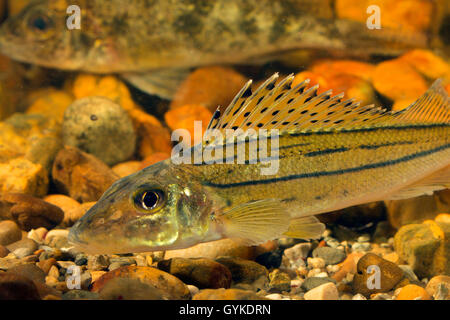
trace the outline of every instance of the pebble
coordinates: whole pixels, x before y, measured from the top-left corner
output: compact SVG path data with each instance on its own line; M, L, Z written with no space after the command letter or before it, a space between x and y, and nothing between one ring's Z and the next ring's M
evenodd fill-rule
M215 260L225 266L230 270L232 277L233 283L244 283L251 284L261 279L265 282L268 281L269 272L265 267L253 261L247 260L241 258L235 257L220 257Z
M89 270L98 271L106 270L110 264L110 262L108 256L104 255L88 255L87 267Z
M66 212L65 213L63 221L60 225L61 226L66 227L70 227L72 226L97 202L92 201L90 202L85 202L78 206L71 209Z
M430 296L433 296L436 300L437 296L443 300L448 299L450 299L450 276L443 275L439 275L430 279L426 286L426 290ZM442 289L438 290L441 285Z
M9 254L9 250L5 247L2 245L0 245L0 258L2 258L8 255Z
M76 147L88 153L93 155L108 165L113 165L127 160L133 155L136 145L136 135L134 131L133 124L127 112L119 105L108 98L96 96L91 96L76 100L65 110L64 119L62 126L62 135L64 144Z
M88 260L87 256L85 254L81 253L79 254L77 254L75 258L74 263L79 266L81 266L87 264Z
M338 300L339 298L339 294L337 288L335 284L331 282L328 282L314 288L306 292L304 295L305 300Z
M309 268L319 269L324 268L326 264L325 265L325 260L321 258L317 257L315 258L307 258L307 263Z
M399 289L399 291L395 299L398 300L432 300L431 296L429 295L425 289L417 285L411 284L409 284Z
M43 283L45 282L45 273L37 266L33 263L26 263L28 264L24 264L12 267L13 268L8 269L7 273L13 273L26 277L31 280Z
M22 235L21 231L17 224L13 221L7 220L3 221L0 221L0 245L5 246L17 241L21 239Z
M291 287L291 280L288 274L282 272L278 269L274 269L273 271L269 273L269 291L277 293L286 292L290 291Z
M122 297L124 299L146 299L151 298L155 299L160 298L184 300L190 298L190 292L186 285L177 278L163 271L150 267L125 266L118 269L108 272L103 275L93 283L92 292L98 292L102 298L115 299Z
M42 228L33 229L28 232L27 236L30 240L31 239L40 244L44 242L45 236L48 231L46 228L40 227Z
M264 266L268 269L275 268L279 268L281 264L283 255L282 251L278 249L276 249L276 250L263 253L259 255L255 258L255 262L256 262Z
M45 237L44 242L47 245L53 248L62 249L62 248L66 248L72 246L68 243L68 239L67 239L69 231L68 229L53 229L48 232Z
M0 203L7 209L0 213L3 216L9 216L9 218L15 221L22 230L29 231L40 227L44 227L48 229L53 228L61 222L64 216L63 211L58 207L33 196L27 194L9 193L0 194Z
M363 243L357 242L353 244L352 245L352 249L353 251L357 251L366 252L370 250L371 246L371 244L367 242Z
M184 282L184 283L194 285L200 289L207 288L229 288L232 280L232 275L229 269L224 265L211 259L201 258L192 259L180 258L174 258L158 262L158 268L175 276Z
M258 295L253 291L249 290L235 289L227 289L222 288L218 289L205 289L200 291L200 292L193 296L192 300L267 300L267 298L262 297Z
M309 291L321 285L326 283L331 282L336 284L336 282L334 279L327 277L311 277L305 279L302 284L301 287L304 291Z
M140 170L141 168L141 162L139 161L125 161L127 162L123 162L119 163L112 167L112 171L118 176L121 178L132 174Z
M18 257L19 259L33 254L38 248L38 244L34 241L30 239L26 238L24 239L23 239L6 246L8 250Z
M34 285L33 281L24 276L13 273L0 273L0 300L40 300L41 298L35 284Z
M304 261L307 257L311 249L311 244L309 243L300 243L284 250L284 254L288 259L290 263L292 268L297 268L305 265Z
M384 259L373 253L368 253L359 259L357 266L357 272L354 277L353 282L353 287L354 293L360 293L366 296L376 293L384 293L389 291L404 278L404 272L397 265ZM376 284L373 272L368 273L368 268L371 266L375 266L379 268L380 274L379 288L370 289L367 282L371 280L371 284Z
M48 258L50 259L43 260L36 263L37 266L43 270L43 272L47 275L48 275L50 268L56 264L56 259L54 258Z
M369 242L371 239L370 234L365 234L363 235L362 235L357 238L357 242L363 243L364 242Z
M367 300L367 298L361 294L357 293L359 294L354 295L352 299L353 300Z
M334 248L328 247L321 247L314 249L312 255L316 258L320 258L324 260L326 266L327 265L334 265L339 263L345 260L346 256L345 252L342 250Z
M185 258L198 258L202 257L204 258L215 259L221 256L228 256L239 257L245 259L254 259L254 247L244 245L238 241L236 241L229 239L220 240L203 243L184 249L172 250L166 251L164 258L167 259L178 257Z
M200 291L199 288L193 285L187 285L187 286L192 297Z
M52 277L57 279L59 276L60 275L59 272L58 268L54 265L50 267L48 274L48 276Z
M52 176L56 186L61 193L68 193L70 197L80 202L86 202L97 201L110 185L119 178L106 164L94 156L86 153L72 146L66 146L57 153L53 166Z

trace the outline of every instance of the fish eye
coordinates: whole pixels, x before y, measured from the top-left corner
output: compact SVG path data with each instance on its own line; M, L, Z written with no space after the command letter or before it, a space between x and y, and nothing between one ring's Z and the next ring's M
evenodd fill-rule
M161 206L164 201L164 195L163 191L159 190L148 190L137 193L134 200L136 206L140 209L142 209L146 211L153 211L161 207Z
M51 25L51 20L45 15L41 15L32 16L29 20L29 26L35 30L41 31L45 31L48 30Z

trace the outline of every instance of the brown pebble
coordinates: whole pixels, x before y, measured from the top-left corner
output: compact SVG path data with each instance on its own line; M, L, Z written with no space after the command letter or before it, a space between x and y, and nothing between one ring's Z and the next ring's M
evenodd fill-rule
M40 296L36 287L34 283L29 279L23 276L12 273L0 273L0 300L39 300Z
M51 258L37 262L37 266L43 270L43 272L47 275L49 271L52 266L56 265L56 259L54 258Z
M169 260L165 260L158 262L158 268L175 276L184 282L184 283L193 285L201 289L204 288L230 288L232 278L230 270L222 264L210 259L200 258L193 258L189 259L181 258L174 258Z
M0 216L9 216L11 220L14 220L22 230L29 231L40 227L44 227L50 229L54 227L62 221L64 214L60 208L41 199L25 194L10 193L0 194L0 199L1 207Z
M234 289L227 289L222 288L218 289L205 289L194 295L193 300L269 300L269 299L262 297L258 295L254 292L250 290Z
M7 248L2 245L0 245L0 258L2 258L8 255L9 251Z
M64 193L68 193L70 197L80 202L84 202L97 201L110 185L119 178L107 165L97 158L74 147L66 146L58 152L53 165L52 174L55 183L60 191Z
M21 231L15 222L8 220L4 221L0 221L0 245L4 245L2 246L8 245L21 239L22 235Z
M353 287L354 293L361 293L367 297L375 293L384 293L389 291L394 288L396 284L400 282L404 276L403 270L396 265L396 264L386 260L373 253L367 253L358 261L357 268L357 272L354 277L353 282ZM380 272L379 288L376 287L376 277L378 274L368 273L368 268L372 266L378 267ZM372 288L369 286L375 286Z

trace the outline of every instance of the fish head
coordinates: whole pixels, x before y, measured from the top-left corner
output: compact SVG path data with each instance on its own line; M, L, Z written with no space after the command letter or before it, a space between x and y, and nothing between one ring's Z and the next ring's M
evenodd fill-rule
M209 220L208 216L209 208L207 197L193 180L180 177L173 170L169 159L145 168L139 172L116 181L102 196L98 202L71 228L68 240L81 250L88 253L124 253L162 250L184 248L199 242L208 233L209 225Z
M43 0L33 1L16 15L10 17L3 23L0 29L0 52L16 60L27 63L35 64L51 68L58 68L70 70L79 69L84 62L82 57L85 54L83 46L75 46L75 44L80 42L81 32L75 29L71 30L67 27L67 20L69 16L66 11L70 4L68 0L57 0L53 1Z

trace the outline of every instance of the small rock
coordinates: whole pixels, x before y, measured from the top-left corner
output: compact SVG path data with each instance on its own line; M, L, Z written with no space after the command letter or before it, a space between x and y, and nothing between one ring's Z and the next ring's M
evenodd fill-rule
M95 271L89 270L89 272L91 275L91 282L94 283L96 281L107 272L105 271Z
M70 290L62 295L62 299L65 300L98 300L99 298L99 294L97 293L91 292L84 290Z
M85 254L81 253L79 254L77 254L74 261L76 265L81 266L87 264L88 260L87 256Z
M444 223L437 223L431 220L421 224L411 224L401 227L395 236L394 241L394 247L400 258L408 263L413 269L418 278L431 277L442 274L450 274L450 248L446 243L450 236L450 224Z
M98 271L106 270L108 267L110 263L109 258L105 255L89 255L88 258L87 267L89 270Z
M42 228L33 229L29 231L27 236L28 238L33 240L38 243L43 243L46 235L48 231L46 228L40 227Z
M37 250L38 246L36 242L30 239L26 238L21 240L20 240L9 245L7 247L8 250L13 253L19 258L22 258L33 254L33 252Z
M438 295L438 287L442 285L445 289L440 291L446 291L446 294L442 297L439 298L444 299L450 299L450 276L440 275L439 275L430 279L428 283L427 282L426 290L430 296L434 296L435 300Z
M321 285L326 283L331 282L336 284L336 282L334 279L327 277L308 277L310 278L306 278L304 282L302 283L301 288L305 291L309 291Z
M246 79L240 74L228 67L211 66L197 69L189 75L185 81L180 85L170 106L170 109L175 109L183 106L187 104L193 104L202 105L206 107L213 113L218 105L227 106L245 83Z
M221 288L219 289L206 289L202 290L193 297L192 300L268 300L258 295L254 292L250 290L232 289L227 289Z
M35 284L29 279L23 276L11 273L0 273L0 300L40 300L40 296Z
M9 269L8 269L7 273L13 273L18 275L23 276L31 280L43 283L45 282L45 274L39 267L32 263L27 263L29 264L24 264L13 267Z
M314 249L312 255L316 258L322 258L325 262L326 265L333 264L337 264L345 260L346 255L344 251L342 250L337 249L328 247L320 247L322 248L318 248Z
M339 298L339 294L335 284L331 282L330 282L323 284L305 293L304 296L305 300L338 300Z
M92 155L83 152L75 147L65 146L57 155L53 164L52 175L55 183L60 191L64 193L68 193L70 197L78 201L83 202L97 201L104 192L115 181L119 178L106 164Z
M311 244L309 243L299 243L290 248L288 248L284 250L284 254L289 260L292 267L293 268L297 268L300 266L304 265L304 261L307 257L311 249Z
M139 161L126 161L128 162L123 162L115 165L112 169L115 174L121 178L132 174L140 170L141 168L141 162Z
M58 279L56 278L59 278L59 272L58 268L54 265L50 267L48 274L48 276Z
M316 269L320 269L325 267L326 264L324 259L323 259L319 257L315 257L317 258L309 258L307 259L308 267Z
M291 280L288 274L285 273L280 271L279 269L274 269L269 275L269 291L272 292L276 292L280 293L284 291L286 292L290 291L291 287Z
M390 291L403 277L403 270L401 269L395 264L384 259L373 253L367 253L358 261L357 268L357 272L354 277L353 282L353 289L355 294L360 293L366 296L366 297L374 293L384 293ZM377 278L369 268L373 266L378 267L380 271L379 288L376 288L377 284L376 280ZM373 288L369 288L368 283L373 284Z
M51 267L55 265L56 263L56 259L54 258L51 258L37 262L37 266L47 275Z
M54 227L62 221L64 214L60 208L35 197L25 194L4 193L0 195L0 202L1 204L0 215L7 219L14 220L22 230L29 231L41 227L49 229Z
M15 222L7 220L5 221L0 221L0 245L6 246L12 243L20 240L22 236L21 230L20 229Z
M225 266L230 270L232 277L233 283L244 283L251 284L258 280L263 279L268 282L269 271L265 267L253 261L243 259L235 257L220 257L215 260Z
M268 269L275 268L279 268L281 264L283 254L281 250L277 249L277 250L266 252L259 255L255 258L255 262L256 262L264 266Z
M68 234L69 230L63 229L53 229L46 234L44 241L45 244L53 248L59 248L57 249L67 248L71 246L68 241Z
M91 292L98 292L102 298L106 297L116 299L121 297L126 300L126 292L134 299L141 299L147 296L140 293L152 293L151 297L155 298L180 299L190 299L190 293L186 285L177 278L163 271L150 267L125 266L118 269L108 272L95 281L92 288Z
M231 284L232 276L230 270L222 264L210 259L200 258L195 259L175 258L158 262L158 268L175 276L187 284L191 284L201 289L204 288L229 288Z
M371 246L371 244L366 242L367 243L363 243L357 242L353 244L352 245L352 249L353 251L357 251L366 252L370 250Z
M367 298L361 294L357 293L359 294L354 295L352 299L353 300L367 300Z
M88 153L93 155L107 164L112 165L127 160L133 155L136 144L136 137L131 119L123 108L108 98L95 96L91 96L74 101L65 111L62 129L62 135L64 144L79 148Z
M64 219L60 226L65 227L70 227L72 226L97 202L84 202L79 206L65 212Z
M67 212L71 210L80 206L79 202L65 195L59 194L50 194L43 198L43 200L60 208L64 213L64 218L67 214Z
M178 257L185 258L196 258L201 257L205 258L214 259L220 256L228 256L239 257L245 259L254 259L254 247L247 246L242 244L238 241L236 241L229 239L223 239L221 240L213 241L199 244L185 249L173 250L166 251L164 258L167 259Z
M192 297L200 291L199 288L195 287L197 286L191 285L187 285L187 286Z
M0 245L0 258L2 258L8 255L9 254L9 250L5 247L2 245Z
M398 294L396 298L396 300L432 300L431 296L429 295L425 289L419 286L412 284L404 286L400 289Z
M369 234L366 234L362 235L357 238L357 242L363 243L364 242L368 242L372 239L371 238Z

